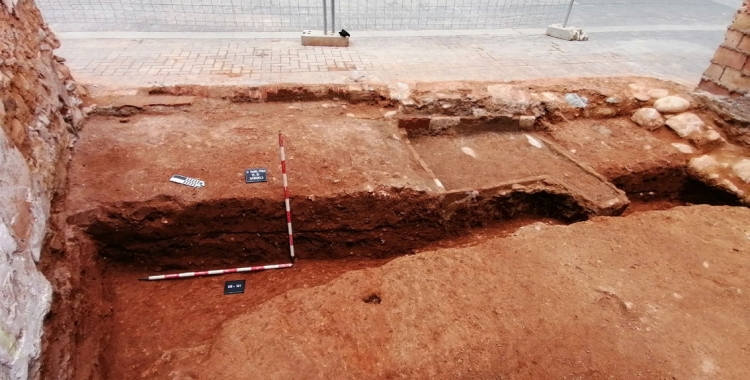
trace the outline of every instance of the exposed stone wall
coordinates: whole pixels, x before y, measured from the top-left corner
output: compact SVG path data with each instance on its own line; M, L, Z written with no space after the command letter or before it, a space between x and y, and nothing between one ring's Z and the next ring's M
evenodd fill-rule
M739 97L750 93L750 49L750 0L745 0L727 31L724 42L717 50L698 87L713 94L734 97Z
M31 0L1 0L0 5L0 379L32 379L38 377L43 319L49 308L52 294L50 284L36 268L48 228L51 199L62 189L65 182L65 172L77 128L83 117L79 106L81 102L79 90L68 70L52 52L60 43L44 23L39 11Z

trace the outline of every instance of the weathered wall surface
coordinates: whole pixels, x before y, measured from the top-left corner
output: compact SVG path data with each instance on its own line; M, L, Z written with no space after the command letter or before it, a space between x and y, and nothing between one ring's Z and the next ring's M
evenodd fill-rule
M49 283L38 270L36 263L39 259L47 230L51 198L64 187L66 167L78 125L83 117L78 106L81 102L79 91L68 70L52 52L60 43L47 27L34 3L29 0L1 0L0 5L0 379L25 379L38 377L42 328L42 321L50 305L52 290Z
M739 97L750 93L750 46L750 1L745 0L739 10L732 23L728 29L723 43L717 50L708 69L704 72L699 88L717 95Z
M708 108L717 113L719 117L715 121L733 142L750 147L750 0L745 0L727 30L724 41L717 50L708 68L704 73L697 88L714 95L699 94Z

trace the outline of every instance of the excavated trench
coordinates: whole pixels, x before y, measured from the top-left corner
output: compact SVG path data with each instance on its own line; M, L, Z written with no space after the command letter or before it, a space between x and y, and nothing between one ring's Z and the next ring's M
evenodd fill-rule
M336 259L354 256L364 258L384 258L405 254L432 242L464 234L474 228L485 227L499 221L530 215L569 222L585 220L590 213L570 196L545 190L529 193L516 192L484 199L475 199L471 204L456 210L449 219L445 218L440 197L408 190L386 195L366 193L312 201L306 198L292 198L295 248L299 259ZM227 265L248 262L268 262L288 259L288 241L283 203L256 199L219 200L177 208L171 199L158 199L138 205L112 205L96 213L95 219L85 226L85 231L99 246L99 256L113 262L132 262L149 267L160 267L166 269L188 269L203 265Z
M513 228L538 221L572 223L598 216L619 216L633 207L641 211L689 204L740 205L741 201L736 195L707 184L689 174L684 162L602 175L547 138L539 124L521 129L517 116L473 117L427 117L412 115L396 122L402 141L427 176L439 184L436 192L403 187L377 187L368 191L347 191L325 196L297 195L291 196L295 248L302 267L317 261L338 259L342 270L324 269L333 277L348 269L380 265L387 259L441 243L449 244L480 229L491 234L504 234ZM134 281L141 275L285 262L289 259L285 212L280 187L277 197L221 197L191 201L164 194L143 200L102 203L93 208L66 215L65 202L57 202L58 222L47 244L51 259L43 263L43 269L59 290L47 324L46 352L72 352L74 378L125 378L151 367L156 356L135 354L125 349L134 345L122 336L131 334L126 320L142 318L128 314L128 301L122 295L150 291L152 297L161 297L156 287ZM309 273L295 268L262 278L268 282L255 283L248 305L256 305L284 291L308 284ZM530 162L520 144L542 145L530 154L546 154L558 172ZM495 162L506 154L518 157L512 165L461 165L463 159ZM228 316L221 314L207 318L188 331L214 328ZM45 357L45 376L50 377L63 367L59 357ZM458 139L472 150L448 149ZM71 271L87 274L78 280L71 279ZM326 276L312 281L312 285L326 281ZM243 309L228 309L227 314L240 313ZM329 264L310 264L314 270ZM129 340L149 339L147 335ZM351 260L362 262L352 267ZM460 107L466 113L471 107ZM340 93L329 92L330 98Z
M593 214L574 197L551 188L529 191L512 191L499 195L479 195L469 203L449 210L450 216L446 217L445 198L406 189L386 196L368 192L327 199L292 198L297 259L294 269L237 276L221 276L210 279L175 280L163 285L138 283L137 278L149 275L274 263L288 262L288 243L283 202L252 199L217 200L183 207L169 197L137 204L113 204L88 214L71 217L68 222L77 224L68 245L75 245L79 255L75 267L82 277L79 283L72 282L66 290L75 301L72 309L56 297L47 327L48 334L56 338L48 345L73 345L77 378L124 379L151 369L159 355L136 355L129 353L143 341L166 338L153 336L158 329L175 330L175 316L161 316L165 307L173 307L195 318L190 324L179 324L182 335L169 347L178 347L183 340L188 346L210 338L209 332L219 328L223 320L295 288L324 284L348 271L383 265L391 258L434 246L448 247L479 243L471 234L478 231L486 236L504 236L523 226L541 221L548 224L571 223L589 219ZM738 200L725 192L688 178L678 192L665 197L649 196L630 205L639 211L668 208L693 203L736 206ZM217 291L223 281L248 277L249 296L239 307L220 301ZM151 310L132 311L128 305L140 297L164 298L163 302L151 302ZM72 339L60 339L60 329L76 332ZM56 366L48 362L44 373L49 379ZM61 272L45 268L55 279ZM183 281L195 283L181 291ZM218 301L199 305L207 297ZM148 326L148 333L133 325ZM629 210L621 207L613 215ZM178 296L168 297L167 292L175 292Z
M385 258L406 254L434 242L467 234L474 229L500 225L518 218L533 219L553 219L565 224L581 221L597 215L617 216L627 209L627 204L599 213L554 185L541 185L532 180L533 185L522 189L509 185L469 195L470 200L463 203L450 198L466 199L463 192L439 195L405 189L342 195L334 198L292 197L294 240L298 259ZM237 265L244 263L274 262L287 260L289 251L283 202L264 199L222 199L184 205L177 199L162 197L138 203L117 203L70 217L68 222L81 228L96 243L98 255L112 265L119 263L137 264L145 268L163 270L194 270L208 266ZM680 169L669 169L662 172L635 173L612 181L643 209L649 209L648 203L654 203L654 209L663 208L665 203L674 206L689 204L742 205L737 196L694 179Z

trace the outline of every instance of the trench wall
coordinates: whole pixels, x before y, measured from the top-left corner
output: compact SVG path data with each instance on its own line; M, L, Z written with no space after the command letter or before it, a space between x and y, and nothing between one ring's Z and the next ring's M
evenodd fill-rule
M79 106L81 102L79 89L60 58L55 57L54 51L60 44L44 22L39 11L31 0L0 0L0 379L31 379L39 376L42 324L51 302L53 288L36 267L47 235L51 201L56 194L64 188L65 174L77 128L83 117Z

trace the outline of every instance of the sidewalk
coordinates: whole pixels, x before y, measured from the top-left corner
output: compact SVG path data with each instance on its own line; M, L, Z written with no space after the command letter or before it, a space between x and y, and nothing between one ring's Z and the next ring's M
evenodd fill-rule
M177 38L166 38L160 33L110 34L60 33L62 46L56 53L64 58L79 82L107 87L134 87L181 84L226 85L256 85L274 83L337 83L394 81L511 80L563 77L618 76L651 76L675 81L690 86L696 85L724 35L725 27L716 25L664 26L652 25L647 27L593 28L587 31L591 40L584 42L569 42L548 37L540 30L483 31L473 34L464 30L462 35L428 34L409 36L394 34L353 35L350 48L302 47L298 38L279 33L280 38L245 38L241 35L221 33L185 34Z

